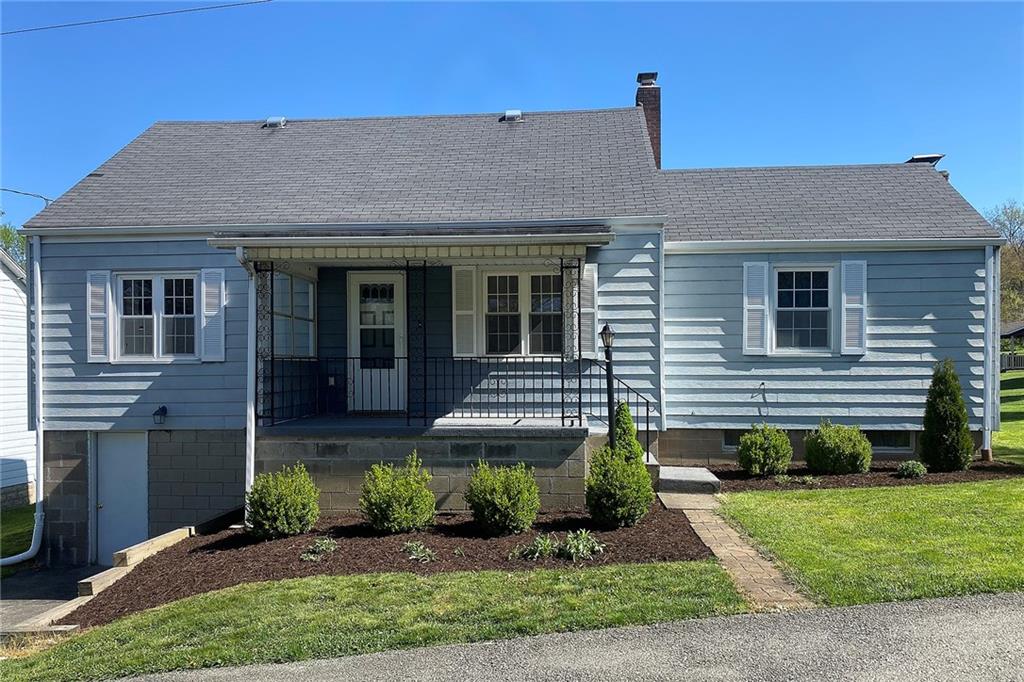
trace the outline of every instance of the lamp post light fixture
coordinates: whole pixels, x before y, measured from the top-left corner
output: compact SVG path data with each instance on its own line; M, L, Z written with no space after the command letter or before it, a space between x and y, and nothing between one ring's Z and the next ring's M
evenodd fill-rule
M608 433L609 445L613 450L616 445L615 441L614 424L615 405L614 392L613 358L612 351L615 335L615 331L610 325L606 323L599 333L605 350L606 370L607 403L608 411Z
M153 412L153 416L154 424L161 425L165 423L168 410L166 406L162 405Z

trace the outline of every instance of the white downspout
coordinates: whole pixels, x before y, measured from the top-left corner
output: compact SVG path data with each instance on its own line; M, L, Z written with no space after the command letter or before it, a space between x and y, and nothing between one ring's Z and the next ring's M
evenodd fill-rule
M252 265L246 260L243 247L237 247L236 256L248 273L247 312L246 408L246 438L244 488L245 493L249 492L253 483L255 472L255 440L256 430L255 407L256 338L256 273Z
M43 501L44 481L42 398L43 393L42 354L42 289L40 271L40 237L32 237L32 308L34 313L33 328L33 335L35 339L34 368L35 381L34 390L34 421L36 441L35 506L34 528L31 543L28 550L19 554L0 559L0 566L12 565L31 559L36 556L40 548L44 521Z
M985 252L986 259L985 270L985 286L984 363L983 428L982 459L989 461L992 457L992 434L993 422L992 413L993 409L992 400L993 365L994 303L995 292L994 261L994 248L986 245Z

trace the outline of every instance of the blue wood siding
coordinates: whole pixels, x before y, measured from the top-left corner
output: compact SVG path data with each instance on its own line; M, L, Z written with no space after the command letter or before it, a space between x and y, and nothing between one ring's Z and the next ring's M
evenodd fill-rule
M665 309L666 411L668 428L744 428L762 419L787 428L812 428L823 418L867 428L913 430L921 428L924 404L934 362L949 356L957 364L973 429L981 429L983 416L985 251L981 248L960 250L847 253L728 254L668 254L665 263ZM742 352L742 273L744 261L837 263L844 259L867 261L867 351L865 355L798 358L745 356ZM764 381L766 401L762 399L757 387Z
M245 427L247 274L230 251L213 249L203 240L124 242L53 242L43 239L41 255L44 339L44 417L47 430L153 429L152 411L165 404L169 410L165 429L236 429ZM197 270L201 268L224 268L226 276L226 308L225 361L212 363L86 363L86 274L87 270L136 271Z

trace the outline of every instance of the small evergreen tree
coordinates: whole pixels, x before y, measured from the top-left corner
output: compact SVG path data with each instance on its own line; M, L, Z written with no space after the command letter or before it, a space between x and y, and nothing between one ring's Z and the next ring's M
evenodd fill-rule
M953 361L948 358L936 364L927 397L924 418L924 429L918 443L918 457L927 467L928 471L941 472L964 470L968 468L974 452L974 443L969 430L968 416L959 379Z
M633 460L644 461L645 451L637 439L637 430L628 405L625 401L620 401L616 407L613 426L617 448L627 460Z

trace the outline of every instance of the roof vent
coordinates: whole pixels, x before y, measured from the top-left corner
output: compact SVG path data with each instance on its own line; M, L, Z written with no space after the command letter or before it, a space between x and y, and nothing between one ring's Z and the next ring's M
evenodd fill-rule
M923 154L919 155L914 155L904 163L927 163L933 166L937 165L940 160L944 157L944 154Z
M523 115L521 110L515 109L508 109L499 119L499 121L504 122L521 122L523 119Z
M286 118L283 116L276 116L267 118L265 124L261 127L268 128L280 128L286 126Z
M658 76L658 72L640 72L637 76L637 83L642 86L649 87L656 85L656 80Z

